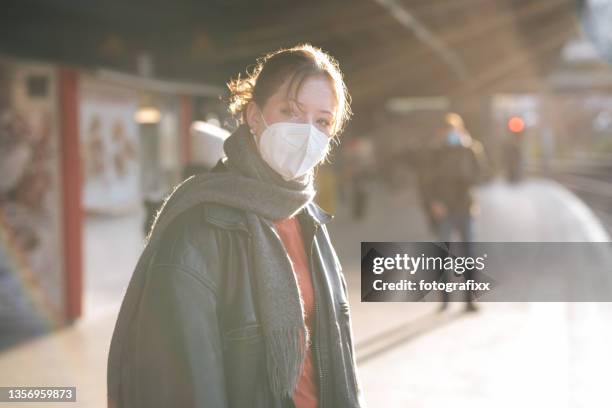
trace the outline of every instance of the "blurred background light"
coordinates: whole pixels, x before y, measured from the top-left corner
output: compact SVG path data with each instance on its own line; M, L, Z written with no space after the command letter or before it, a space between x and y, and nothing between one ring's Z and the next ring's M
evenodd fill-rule
M156 124L160 122L161 118L161 114L160 110L154 107L141 107L135 114L135 121L140 124Z
M525 123L523 119L519 117L516 116L511 118L508 121L508 129L513 133L518 133L522 132L525 128Z

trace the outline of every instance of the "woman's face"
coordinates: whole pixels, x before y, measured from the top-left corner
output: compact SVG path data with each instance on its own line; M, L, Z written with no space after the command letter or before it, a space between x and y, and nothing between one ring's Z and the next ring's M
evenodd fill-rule
M258 139L267 126L279 122L310 123L330 137L332 136L338 105L330 80L324 75L308 76L303 82L295 97L287 98L289 81L285 81L269 98L261 109L253 102L247 107L247 121L249 126L254 132Z

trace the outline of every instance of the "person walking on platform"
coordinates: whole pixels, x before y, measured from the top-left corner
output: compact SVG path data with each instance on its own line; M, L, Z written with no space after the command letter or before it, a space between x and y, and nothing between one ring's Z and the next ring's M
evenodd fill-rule
M473 227L473 218L477 211L477 204L474 199L472 192L473 187L481 180L482 175L483 151L482 144L474 140L467 131L462 118L457 113L446 113L441 121L419 168L419 184L422 203L438 241L443 242L449 242L453 240L453 235L457 233L461 242L466 244L462 246L468 253L470 249L469 243L474 240ZM466 297L467 311L476 311L471 294L467 292ZM446 308L448 301L448 294L443 291L443 302L442 309ZM466 280L471 278L470 272L464 274Z

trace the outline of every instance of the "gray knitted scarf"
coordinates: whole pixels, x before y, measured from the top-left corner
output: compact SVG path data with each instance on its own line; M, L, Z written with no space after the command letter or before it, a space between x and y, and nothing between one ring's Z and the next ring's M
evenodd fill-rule
M315 196L312 173L287 182L260 158L253 137L243 125L226 140L224 147L227 158L226 164L229 171L193 176L177 186L160 210L147 240L146 252L149 248L154 248L161 238L166 227L181 213L194 205L204 202L217 203L238 208L245 211L249 231L253 239L255 288L266 347L267 369L270 386L275 395L292 395L301 372L310 336L305 326L303 306L297 283L289 257L273 225L273 221L294 216Z

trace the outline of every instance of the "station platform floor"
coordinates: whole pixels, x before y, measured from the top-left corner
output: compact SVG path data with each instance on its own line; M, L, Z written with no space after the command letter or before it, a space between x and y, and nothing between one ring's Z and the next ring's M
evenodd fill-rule
M437 303L360 303L360 241L433 241L419 206L418 199L410 188L395 193L376 186L371 192L367 215L363 220L352 220L344 202L329 227L348 282L361 385L369 407L509 407L524 406L587 407L612 405L612 398L607 393L608 373L612 363L612 303L480 303L478 313L464 314L460 303L439 314ZM69 405L77 407L105 407L107 351L119 304L142 245L141 213L124 217L111 219L97 218L88 219L85 232L85 286L83 318L70 327L20 343L0 352L0 386L77 386L77 402ZM556 182L540 179L531 179L513 186L497 181L478 190L481 211L475 226L477 241L611 241L605 228L584 203Z

